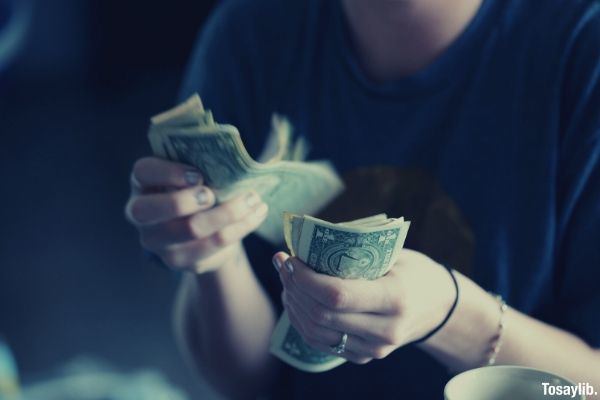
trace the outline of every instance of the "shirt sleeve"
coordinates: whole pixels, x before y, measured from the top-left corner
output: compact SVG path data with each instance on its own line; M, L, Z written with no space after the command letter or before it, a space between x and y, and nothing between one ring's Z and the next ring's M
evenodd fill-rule
M562 140L559 155L559 179L557 187L558 233L558 242L557 310L563 327L576 334L593 347L600 348L600 5L594 3L580 22L567 59L562 97Z

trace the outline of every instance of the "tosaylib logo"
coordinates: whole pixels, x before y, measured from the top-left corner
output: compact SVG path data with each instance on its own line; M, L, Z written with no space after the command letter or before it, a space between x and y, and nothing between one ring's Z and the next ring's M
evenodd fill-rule
M598 394L594 387L588 383L579 383L576 385L558 385L552 384L548 382L542 382L543 391L545 396L569 396L573 398L577 396L595 396Z

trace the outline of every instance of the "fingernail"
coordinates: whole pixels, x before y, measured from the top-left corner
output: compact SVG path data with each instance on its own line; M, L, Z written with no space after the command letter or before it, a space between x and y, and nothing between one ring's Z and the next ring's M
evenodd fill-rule
M293 274L294 270L293 264L292 263L290 259L287 259L285 262L285 266L289 274Z
M281 268L281 262L277 257L273 257L272 261L274 266L278 273Z
M245 200L248 207L252 207L256 206L259 202L260 200L257 194L253 192L251 192L247 194Z
M206 188L203 187L197 191L195 196L198 205L204 205L208 202L209 198L208 192L207 192Z
M200 175L198 172L194 171L186 171L184 174L184 178L187 184L191 186L193 186L199 183L200 181Z

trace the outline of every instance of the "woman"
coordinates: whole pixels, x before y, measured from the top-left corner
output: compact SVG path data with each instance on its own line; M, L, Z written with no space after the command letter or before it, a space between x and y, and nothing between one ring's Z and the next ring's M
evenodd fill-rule
M400 206L392 216L414 217L410 235L419 237L385 277L374 281L344 280L318 274L281 251L272 257L277 273L267 269L268 257L276 251L253 237L241 242L262 223L268 208L254 192L216 206L212 189L203 185L202 177L190 167L152 158L140 159L133 168L133 193L127 208L130 220L139 228L143 245L174 269L190 271L182 282L177 305L177 328L186 353L218 389L232 397L252 397L265 392L277 398L365 398L440 398L444 384L454 372L487 364L516 364L548 370L600 389L600 247L600 5L592 0L549 0L543 3L519 0L376 0L305 1L243 0L223 2L203 31L188 70L182 96L198 92L218 120L238 126L252 155L259 151L272 111L288 116L298 134L310 141L313 158L330 158L344 176L352 193L363 193L363 206L387 192L375 182L393 182L401 193L424 192L422 212L412 216ZM305 342L322 351L339 352L351 362L323 374L309 374L287 367L268 354L269 340L282 305ZM452 251L439 249L456 239L457 232L465 232L458 257L444 257ZM455 228L444 230L435 222L457 214ZM432 187L443 195L426 195ZM437 207L442 197L449 207Z

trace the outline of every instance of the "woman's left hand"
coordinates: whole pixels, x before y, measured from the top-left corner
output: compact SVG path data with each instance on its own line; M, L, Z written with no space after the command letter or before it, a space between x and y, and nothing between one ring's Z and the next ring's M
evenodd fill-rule
M332 347L339 343L344 333L348 335L345 352L341 356L354 363L363 364L375 359L382 359L398 348L422 337L435 328L445 318L455 299L455 289L448 271L442 266L423 254L403 248L396 263L386 275L376 280L344 279L317 273L298 259L281 252L274 255L274 261L283 284L282 301L292 324L302 336L306 343L314 348L332 354Z

